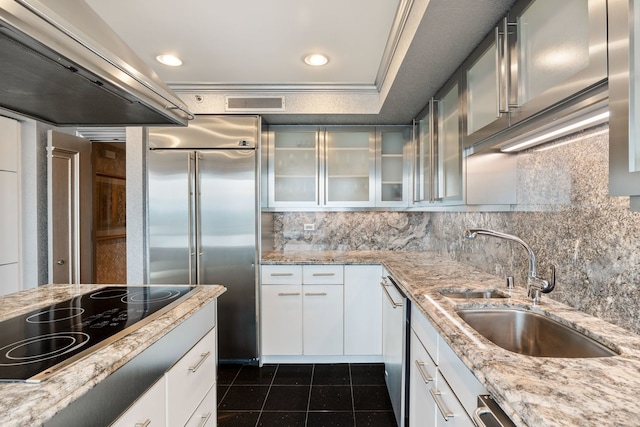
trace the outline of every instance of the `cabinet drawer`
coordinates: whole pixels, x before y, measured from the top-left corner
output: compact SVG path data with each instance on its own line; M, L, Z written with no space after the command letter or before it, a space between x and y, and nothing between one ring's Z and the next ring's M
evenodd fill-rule
M439 368L442 374L451 387L455 390L458 398L463 405L467 413L471 416L477 405L477 396L488 393L484 387L473 374L464 364L447 343L439 336L439 345L440 359Z
M416 305L412 303L411 308L411 327L437 366L439 363L439 354L438 350L439 340L439 334L435 328L422 312L418 309Z
M168 425L173 426L184 425L208 391L215 382L216 370L216 354L215 350L216 338L216 329L214 328L206 335L166 373L167 385L167 401L171 403L168 413Z
M418 338L414 331L412 332L410 346L410 364L409 368L410 376L410 382L409 425L412 426L424 425L431 426L435 425L436 415L437 409L429 391L430 389L435 387L437 372L435 364Z
M110 427L129 427L147 424L153 426L166 426L165 377L163 376L137 400L133 404L130 408L119 417Z
M198 407L185 425L185 427L216 427L216 387L214 384L210 389Z
M302 284L302 265L263 265L261 269L261 284Z
M303 268L303 284L343 284L344 278L344 269L343 265L305 265Z
M436 426L441 427L475 427L475 423L470 418L447 382L440 376L437 380L437 387L430 390L430 394L433 400L436 404Z

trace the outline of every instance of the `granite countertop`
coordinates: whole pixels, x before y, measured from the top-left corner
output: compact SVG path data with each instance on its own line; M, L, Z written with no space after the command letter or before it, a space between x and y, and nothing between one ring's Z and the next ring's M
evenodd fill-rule
M190 294L185 300L151 322L62 369L40 383L35 384L19 383L0 383L0 410L3 427L20 426L39 426L86 393L116 370L154 343L201 308L226 291L222 285L201 286L198 291ZM86 293L105 287L105 285L48 285L0 297L0 321Z
M438 291L443 288L470 289L506 288L504 279L479 271L472 267L429 252L355 251L287 251L264 253L262 264L332 264L383 264L413 302L436 326L455 352L482 383L516 425L533 427L548 426L640 426L640 336L631 332L552 300L544 294L540 305L532 307L522 284L517 284L509 299L456 300L445 297ZM578 329L617 351L619 356L599 358L543 358L520 355L498 347L471 328L455 314L455 307L474 308L496 306L503 307L507 306L549 315Z

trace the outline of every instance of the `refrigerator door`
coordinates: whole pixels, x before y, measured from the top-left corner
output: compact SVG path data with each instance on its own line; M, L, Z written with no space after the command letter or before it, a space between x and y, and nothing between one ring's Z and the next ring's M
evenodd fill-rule
M194 161L194 151L172 151L156 150L149 152L148 158L149 238L149 282L153 284L195 284L196 273L195 242L192 230L195 223L195 219L192 190L194 185L193 175Z
M196 166L199 213L196 219L198 226L198 284L222 284L228 290L218 301L218 318L219 360L224 361L242 361L258 359L257 337L256 286L257 242L256 150L205 150L197 152Z

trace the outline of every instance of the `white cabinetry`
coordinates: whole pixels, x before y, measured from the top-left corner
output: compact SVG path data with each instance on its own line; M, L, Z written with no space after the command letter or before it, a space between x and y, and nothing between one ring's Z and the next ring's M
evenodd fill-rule
M163 376L121 416L112 424L112 427L156 426L167 426L166 415L166 403L165 394L166 380Z
M184 425L192 415L209 390L215 384L216 372L216 332L215 328L204 337L165 374L167 386L166 392L167 406L167 416L168 426L175 426Z
M344 355L382 355L382 291L379 284L382 274L382 267L378 265L345 265L344 270L344 317L345 321L344 334Z
M411 320L410 395L410 425L456 426L464 426L473 427L472 415L477 405L477 395L486 394L486 390L466 366L462 362L427 319L416 307L412 306Z
M383 267L378 266L311 265L263 265L261 271L261 312L262 362L269 362L372 362L381 360L381 293L378 285Z
M111 425L117 427L148 426L164 426L168 427L190 425L203 427L216 425L216 411L215 384L217 365L216 338L216 328L214 328L199 341L149 389Z

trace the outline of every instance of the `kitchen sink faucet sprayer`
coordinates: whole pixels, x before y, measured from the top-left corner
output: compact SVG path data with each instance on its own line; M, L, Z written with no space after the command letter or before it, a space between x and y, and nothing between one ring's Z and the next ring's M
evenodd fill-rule
M533 304L539 303L541 298L541 293L549 293L554 289L556 280L555 266L551 264L551 280L546 280L537 276L536 263L536 258L534 253L530 246L520 238L516 236L487 229L468 229L465 233L465 238L472 240L479 234L491 236L507 240L515 241L524 247L527 251L529 255L529 270L527 280L527 290L528 296L532 298Z

